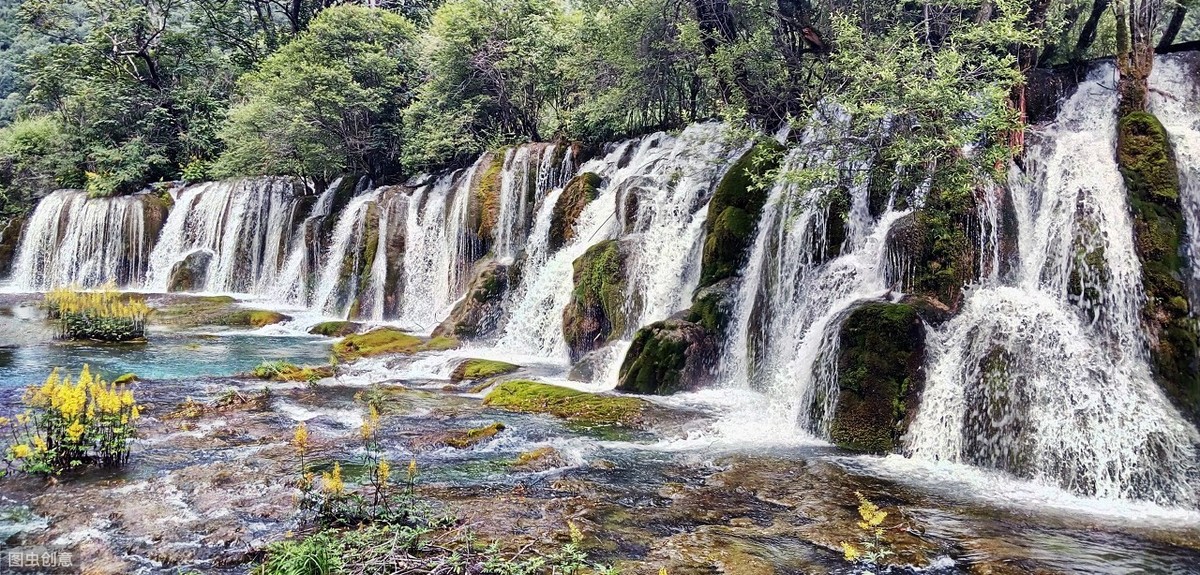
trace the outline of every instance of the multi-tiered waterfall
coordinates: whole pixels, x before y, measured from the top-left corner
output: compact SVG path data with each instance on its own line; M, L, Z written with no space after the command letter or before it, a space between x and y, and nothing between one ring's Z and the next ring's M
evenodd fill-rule
M611 382L635 331L689 308L699 280L708 204L719 182L750 146L718 123L693 124L678 135L658 133L610 146L589 160L566 144L528 144L482 155L468 168L379 188L364 178L347 178L319 191L287 178L257 178L198 184L175 191L169 217L157 195L88 200L82 192L59 191L42 200L25 231L11 282L17 289L40 290L67 283L91 286L110 281L129 288L237 293L330 316L394 323L426 333L449 315L485 264L503 268L507 278L492 346L503 353L536 355L561 364L569 359L562 318L574 295L574 264L593 245L615 239L623 257L626 323L594 357L594 382ZM1066 102L1056 123L1032 131L1023 161L1005 184L990 185L977 198L977 270L956 316L927 330L924 396L901 449L914 459L981 466L1083 494L1191 505L1197 504L1197 431L1174 410L1151 377L1140 314L1144 297L1124 184L1114 159L1115 99L1111 67L1099 66ZM759 397L752 416L770 439L801 435L827 437L838 396L839 333L844 319L865 301L901 300L919 262L893 245L892 235L921 211L928 184L905 182L878 167L869 149L844 134L848 119L833 107L823 107L800 133L770 193L739 275L732 280L719 372L723 385ZM1181 172L1192 254L1200 254L1200 90L1187 60L1162 58L1154 70L1152 106L1172 137ZM570 179L591 172L600 186L573 220L572 234L557 247L550 237L555 210Z

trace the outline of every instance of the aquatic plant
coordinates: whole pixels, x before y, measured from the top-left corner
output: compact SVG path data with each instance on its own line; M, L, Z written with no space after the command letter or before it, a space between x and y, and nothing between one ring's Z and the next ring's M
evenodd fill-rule
M96 291L81 291L75 288L56 288L45 295L44 304L50 319L58 320L60 338L83 339L116 342L144 339L146 321L152 311L141 297L123 295L111 283Z
M29 387L24 396L25 411L12 419L0 418L0 428L6 428L13 441L6 454L10 464L28 473L56 474L88 464L106 467L118 467L127 463L130 450L129 444L135 433L140 410L132 391L125 386L108 383L98 376L92 375L88 366L84 365L76 381L60 376L58 369L54 369L42 385Z
M848 562L857 563L878 564L895 553L886 539L882 525L889 513L883 511L860 492L854 492L860 503L857 510L861 520L856 524L860 531L860 537L858 543L841 542L844 557Z

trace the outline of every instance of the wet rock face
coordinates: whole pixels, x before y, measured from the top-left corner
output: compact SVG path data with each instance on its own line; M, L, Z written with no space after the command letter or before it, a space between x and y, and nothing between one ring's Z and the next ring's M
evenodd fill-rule
M1130 208L1133 214L1135 248L1142 264L1143 284L1147 299L1143 312L1143 321L1148 332L1155 376L1173 402L1193 421L1200 422L1200 373L1197 334L1189 314L1188 289L1183 279L1188 271L1182 243L1186 232L1180 201L1180 182L1175 157L1165 130L1157 118L1147 112L1136 112L1127 115L1119 121L1117 160L1128 190Z
M748 249L753 243L756 224L769 192L769 188L757 180L777 167L783 154L782 146L771 139L758 143L743 155L729 170L719 183L709 206L703 255L700 287L708 286L737 273Z
M176 263L171 270L168 285L168 292L179 292L202 291L207 283L209 267L213 258L212 252L207 250L200 250L187 255L184 259Z
M841 325L838 364L838 398L830 430L830 439L843 448L864 452L885 453L895 450L915 410L924 375L922 370L925 349L923 324L914 307L902 304L869 303L853 311Z
M0 277L7 277L11 271L12 265L15 259L20 239L20 234L24 224L24 219L17 217L6 219L0 219Z
M500 326L504 296L515 281L515 268L490 261L479 266L467 289L467 295L455 305L448 318L433 331L434 336L451 336L461 339L483 339L494 335Z
M713 333L704 327L688 321L678 320L667 320L649 325L638 331L620 368L618 390L631 393L665 395L684 390L692 390L712 382L718 351L718 347Z
M609 240L593 246L573 263L575 288L571 302L563 312L563 333L569 348L572 361L577 361L589 352L599 348L612 339L625 333L627 317L625 287L625 257L617 240Z
M575 177L568 183L555 205L551 217L549 236L549 252L554 252L574 238L576 234L575 225L587 204L598 196L601 179L596 173L586 172Z

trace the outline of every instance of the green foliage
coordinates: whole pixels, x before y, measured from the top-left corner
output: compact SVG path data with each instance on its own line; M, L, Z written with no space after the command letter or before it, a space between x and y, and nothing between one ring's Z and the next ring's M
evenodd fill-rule
M326 182L341 172L360 171L375 175L387 174L401 142L401 115L416 84L416 29L406 18L385 10L343 5L322 11L306 30L238 82L242 100L229 112L229 120L220 133L227 149L213 169L218 175L271 174L308 176Z
M564 71L560 64L560 55L568 52L570 20L562 2L551 0L448 0L436 12L425 37L422 61L426 76L411 107L406 111L405 137L413 144L405 149L405 166L414 170L445 163L464 153L493 147L512 140L539 139L558 130L563 120L555 113L562 101Z
M0 217L23 214L32 203L32 196L38 192L43 192L72 181L74 167L65 159L69 157L69 142L59 122L51 116L43 115L18 120L0 129Z

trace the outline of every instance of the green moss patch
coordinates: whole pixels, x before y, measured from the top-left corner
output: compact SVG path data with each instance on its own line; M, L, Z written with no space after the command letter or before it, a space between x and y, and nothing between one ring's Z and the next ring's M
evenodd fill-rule
M283 361L268 361L256 366L248 375L260 379L281 382L314 382L318 380L335 376L333 368L328 366L303 367Z
M510 381L499 384L484 400L484 404L504 410L527 413L543 413L564 419L583 423L607 425L631 425L637 422L647 405L644 401L636 398L587 393L562 387L528 381Z
M333 346L333 352L339 360L348 361L360 358L389 354L411 354L419 352L451 349L460 345L456 339L449 337L438 337L426 340L392 327L381 327L362 334L348 336Z
M714 339L706 329L690 322L674 320L653 323L638 331L620 367L618 389L630 393L665 395L686 389L694 389L711 380L712 371L715 367L717 350Z
M574 290L572 300L564 312L563 333L571 352L572 360L576 361L584 355L625 332L627 319L624 267L624 257L616 240L609 240L592 246L573 263Z
M753 242L756 225L769 192L769 185L765 181L765 176L778 167L783 155L783 147L773 140L763 140L753 146L733 165L719 183L709 204L709 218L706 224L706 237L704 245L700 286L704 287L735 275L741 266L747 250Z
M915 402L923 381L921 371L924 360L924 329L916 309L906 304L870 303L857 308L843 322L840 334L840 351L838 359L838 399L830 431L830 439L841 447L851 450L885 454L895 449L907 423L907 415Z
M456 367L451 376L451 381L479 381L510 373L518 370L520 366L501 361L480 359L466 359Z
M291 319L290 317L277 312L265 310L239 310L223 316L217 324L232 327L251 327L260 328L269 325L277 324Z
M318 335L329 337L344 337L358 332L361 328L362 324L356 322L344 321L321 322L309 329L309 334Z
M489 425L464 431L451 432L445 439L445 444L456 449L465 449L490 439L502 431L506 429L505 425L499 422L495 422Z
M483 171L478 177L474 197L476 208L474 218L477 235L485 242L490 243L499 215L501 179L506 152L505 148L493 152L490 159Z
M1134 221L1135 248L1141 261L1146 301L1142 316L1150 337L1152 362L1156 379L1179 409L1194 421L1200 422L1200 375L1197 334L1193 319L1188 316L1189 306L1187 289L1183 279L1188 271L1182 248L1185 235L1185 225L1180 202L1180 183L1178 169L1168 136L1156 117L1146 112L1134 112L1123 117L1119 123L1117 161L1126 185Z

